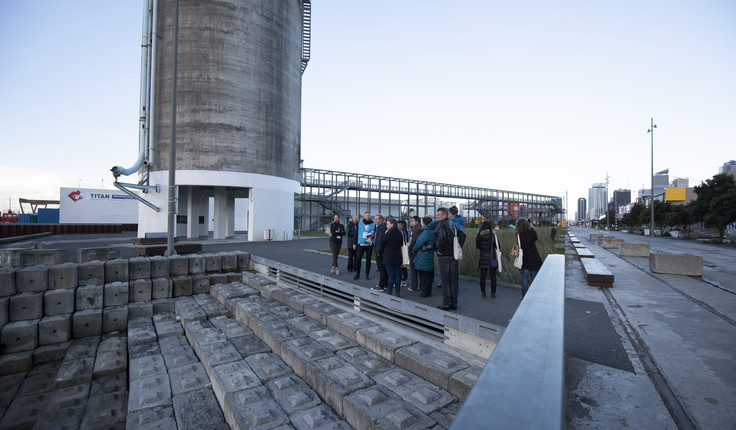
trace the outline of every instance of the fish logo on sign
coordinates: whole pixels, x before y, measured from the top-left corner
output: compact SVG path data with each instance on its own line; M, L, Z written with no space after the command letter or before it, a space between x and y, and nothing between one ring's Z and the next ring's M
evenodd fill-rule
M79 189L68 194L68 197L74 201L75 202L76 202L82 199L81 191Z

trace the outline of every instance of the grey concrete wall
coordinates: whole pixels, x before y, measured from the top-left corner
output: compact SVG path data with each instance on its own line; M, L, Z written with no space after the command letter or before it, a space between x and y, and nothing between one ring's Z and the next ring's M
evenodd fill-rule
M178 61L177 124L177 169L223 171L255 173L297 179L300 155L301 101L301 13L298 0L232 0L213 2L180 2ZM175 0L162 0L159 4L156 91L154 143L156 163L152 170L168 170L168 157L170 145Z

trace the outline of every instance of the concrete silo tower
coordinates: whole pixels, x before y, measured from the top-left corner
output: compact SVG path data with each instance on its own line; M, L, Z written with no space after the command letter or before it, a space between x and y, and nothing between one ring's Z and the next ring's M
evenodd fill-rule
M274 229L277 239L292 238L294 196L299 190L300 135L301 125L301 74L306 63L303 43L309 0L226 0L222 1L180 1L177 56L176 135L177 236L197 237L207 235L209 219L214 218L214 238L224 238L234 235L234 213L236 198L247 210L246 222L250 240L262 240L267 229ZM165 209L158 212L140 204L139 212L139 237L151 232L165 232L167 227L167 191L172 131L172 80L174 68L176 0L158 0L153 18L152 33L157 35L151 63L152 125L141 176L147 175L147 183L160 185L160 192L149 192L144 196L152 205ZM209 210L210 198L214 198L213 214Z

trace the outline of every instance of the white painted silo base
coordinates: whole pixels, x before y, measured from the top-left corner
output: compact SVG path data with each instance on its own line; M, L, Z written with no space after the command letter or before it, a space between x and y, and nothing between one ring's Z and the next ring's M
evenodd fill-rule
M298 181L271 176L250 173L187 170L176 172L176 184L182 192L178 199L177 216L186 216L187 222L178 225L175 236L194 238L202 235L203 231L198 219L203 215L207 226L209 217L214 218L213 235L214 239L224 239L234 235L234 199L241 196L233 194L233 190L247 192L247 228L249 241L268 240L268 230L272 230L272 240L291 240L293 235L294 221L294 195L301 190ZM145 237L147 233L167 233L168 209L168 171L156 171L150 173L150 184L160 184L160 193L151 192L144 195L147 200L161 209L159 213L139 203L138 230L138 237ZM209 214L208 203L202 203L202 193L197 191L199 187L208 188L215 198L213 213Z

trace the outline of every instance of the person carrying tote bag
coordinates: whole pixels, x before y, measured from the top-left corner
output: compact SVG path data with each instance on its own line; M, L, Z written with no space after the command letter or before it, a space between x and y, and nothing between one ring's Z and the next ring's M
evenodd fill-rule
M526 294L536 275L541 268L543 262L535 244L537 240L537 234L531 224L528 220L522 219L516 225L517 238L519 249L519 257L517 257L521 262L521 271L522 299Z

